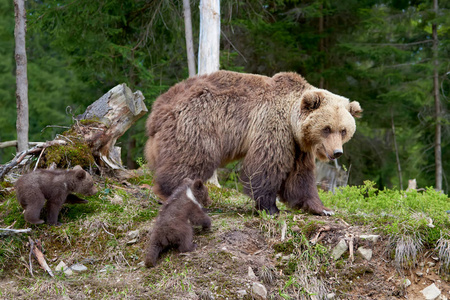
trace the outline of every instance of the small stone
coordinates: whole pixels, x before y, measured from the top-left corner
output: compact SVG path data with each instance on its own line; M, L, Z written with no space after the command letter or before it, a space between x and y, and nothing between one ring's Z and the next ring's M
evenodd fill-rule
M433 267L437 264L436 263L432 262L427 262L428 267Z
M133 239L127 242L127 244L134 244L138 242L138 239L134 238L136 239Z
M79 272L87 271L87 267L81 264L75 264L70 267L70 268L72 271Z
M128 238L131 239L137 239L139 236L140 231L139 230L135 230L133 231L129 231L127 234Z
M67 265L63 262L65 261L60 261L60 263L56 266L55 271L59 272L63 272L67 267Z
M289 260L291 256L289 255L285 255L287 256L282 256L282 258L280 259L285 260Z
M267 290L264 285L260 284L262 283L254 282L252 288L252 292L255 299L267 299Z
M69 268L67 268L63 271L66 276L72 276L73 275L73 271Z
M242 298L247 295L247 291L245 290L239 290L236 292L239 298Z
M373 252L372 251L371 249L366 249L362 247L360 247L357 249L357 253L362 256L362 257L368 261L370 261L372 257Z
M329 299L334 299L335 297L335 293L330 293L326 295L326 298Z
M406 288L410 286L411 285L411 281L407 278L403 280L403 286Z
M248 276L251 280L255 281L253 280L257 280L257 278L252 268L249 266L248 269Z
M416 272L416 275L420 277L424 276L423 275L423 272Z
M359 237L360 239L364 239L372 242L377 243L377 242L380 237L380 235L360 235Z
M436 286L434 283L432 284L421 291L424 296L426 300L434 300L438 298L440 296L441 292Z
M339 259L342 255L343 254L347 251L348 247L348 246L344 239L341 239L339 242L332 251L332 256L335 260Z
M123 204L123 198L120 196L116 194L113 197L109 196L108 198L112 204L120 205Z
M137 265L141 267L145 266L145 262L143 261L142 261L137 264Z
M277 257L277 259L281 257L283 255L281 253L277 253L275 256L276 259Z

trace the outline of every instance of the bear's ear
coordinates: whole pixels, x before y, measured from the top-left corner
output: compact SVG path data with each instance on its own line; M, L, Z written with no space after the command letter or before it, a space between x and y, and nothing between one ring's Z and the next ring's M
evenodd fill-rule
M73 169L74 170L83 170L83 169L80 165L76 165Z
M203 184L201 179L196 179L193 184L194 189L196 190L200 190L202 188Z
M316 109L320 107L322 100L324 96L321 92L313 91L307 91L303 96L301 104L301 113L311 111Z
M355 101L353 101L349 103L349 111L352 116L356 118L360 118L363 111L361 107L360 106L359 102Z
M76 178L80 180L83 180L86 176L86 172L82 169L80 170L76 170Z

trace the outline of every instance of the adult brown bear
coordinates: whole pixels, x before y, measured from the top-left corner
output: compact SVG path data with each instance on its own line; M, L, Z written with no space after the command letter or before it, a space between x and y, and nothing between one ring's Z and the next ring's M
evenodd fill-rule
M219 71L211 74L190 78L174 86L156 100L146 124L148 139L145 150L145 155L150 167L155 171L155 193L163 199L168 198L184 178L199 178L206 181L212 174L215 169L233 160L243 159L241 178L244 184L245 192L255 200L257 208L267 210L270 214L277 213L276 200L277 196L289 206L322 215L331 214L330 210L324 207L318 195L314 176L315 158L326 161L335 159L343 154L342 145L352 137L356 128L354 117L358 116L362 111L359 103L312 86L301 76L295 73L280 73L270 77L226 71Z

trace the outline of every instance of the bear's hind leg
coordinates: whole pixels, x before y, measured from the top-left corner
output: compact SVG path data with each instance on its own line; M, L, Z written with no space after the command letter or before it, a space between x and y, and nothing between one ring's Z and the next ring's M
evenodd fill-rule
M159 256L163 248L159 244L154 242L150 242L146 250L145 261L145 266L148 268L156 266L156 263Z
M60 201L59 199L55 201L54 199L49 199L47 202L47 223L51 225L55 225L58 226L62 224L58 221L58 216L61 209L64 201Z
M180 233L180 243L178 248L180 252L191 252L195 250L197 246L193 241L193 231L191 225L187 224L186 229L187 230L181 230Z
M24 218L28 223L35 224L40 224L44 223L44 220L40 219L40 214L43 207L45 203L45 197L41 194L43 193L37 193L32 201L26 202L26 206L24 214Z

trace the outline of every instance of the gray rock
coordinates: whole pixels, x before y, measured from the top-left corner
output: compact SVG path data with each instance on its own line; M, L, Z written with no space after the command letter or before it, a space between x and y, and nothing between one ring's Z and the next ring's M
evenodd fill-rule
M248 270L248 277L253 281L257 280L257 278L252 268L249 265Z
M252 292L255 299L267 299L267 290L264 285L260 284L262 283L254 282L252 288Z
M135 231L130 231L127 233L127 237L131 240L133 239L137 239L139 236L139 232L140 234L139 230L133 230Z
M371 249L367 249L362 247L359 247L357 250L357 254L361 255L365 260L370 261L373 253Z
M409 287L411 285L411 281L407 278L405 279L404 279L402 283L405 288Z
M63 272L66 268L67 270L67 266L64 261L60 261L60 263L55 267L55 271L59 272Z
M80 272L87 271L87 267L81 264L75 264L71 266L70 269L75 272Z
M434 283L432 284L421 291L424 296L426 300L434 300L438 298L441 294L441 291L437 288L435 284Z
M362 239L367 240L372 242L377 243L377 242L380 237L380 235L360 235L359 238Z
M239 290L236 292L239 298L242 298L247 295L247 291L245 290Z
M348 246L344 239L341 239L339 242L332 251L332 255L335 260L339 259L347 250L348 248Z
M329 299L334 299L335 297L335 293L330 293L326 295L326 298Z

